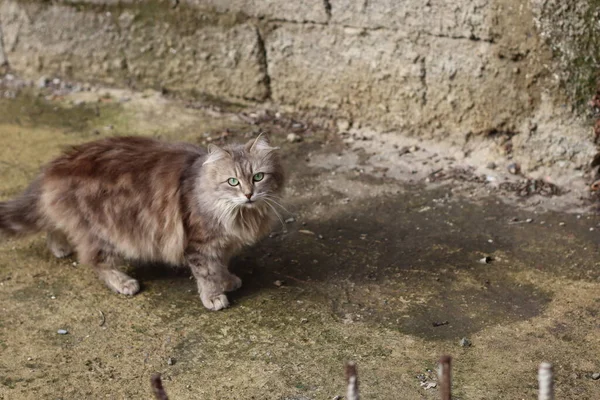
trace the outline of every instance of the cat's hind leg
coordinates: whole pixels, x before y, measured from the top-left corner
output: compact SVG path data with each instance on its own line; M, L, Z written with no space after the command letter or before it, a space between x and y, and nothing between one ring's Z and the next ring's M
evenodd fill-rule
M134 295L140 291L140 285L138 281L118 269L113 265L105 263L101 263L93 266L100 279L105 282L106 285L115 292L126 295Z
M117 266L120 262L120 258L112 254L111 249L103 248L100 242L94 239L90 240L88 239L78 244L77 248L79 259L81 263L91 265L98 276L110 289L118 293L126 295L134 295L140 291L140 285L138 281L118 269Z
M47 246L56 258L63 258L68 256L73 253L73 248L69 242L66 236L62 231L58 230L52 230L47 233L47 237L46 242L47 242Z

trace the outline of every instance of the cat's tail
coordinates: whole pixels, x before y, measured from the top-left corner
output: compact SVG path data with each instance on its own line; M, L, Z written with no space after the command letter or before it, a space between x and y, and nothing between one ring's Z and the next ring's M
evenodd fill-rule
M20 236L38 232L41 228L41 224L42 220L39 205L41 190L39 178L32 182L28 188L19 196L13 199L4 202L0 202L0 236Z

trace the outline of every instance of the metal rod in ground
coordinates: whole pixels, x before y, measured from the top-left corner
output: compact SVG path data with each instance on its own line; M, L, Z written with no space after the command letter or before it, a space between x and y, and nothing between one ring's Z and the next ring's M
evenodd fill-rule
M348 362L345 367L346 379L348 387L347 388L347 393L346 400L359 400L360 398L358 386L358 381L357 370L356 366L354 362Z
M441 400L451 400L451 357L447 355L443 355L439 361L438 372L439 388L440 392Z
M552 365L545 362L540 364L538 372L539 392L538 400L554 400L553 380Z
M159 400L168 400L168 397L162 385L161 376L159 373L157 373L151 376L151 385L156 399Z

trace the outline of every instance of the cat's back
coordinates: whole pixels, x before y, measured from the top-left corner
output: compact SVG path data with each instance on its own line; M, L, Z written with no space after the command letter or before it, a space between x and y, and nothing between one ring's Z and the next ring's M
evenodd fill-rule
M41 186L42 190L41 203L43 212L50 224L66 233L69 237L91 235L110 245L119 253L131 258L179 263L182 259L185 240L182 208L182 179L204 153L201 149L191 144L162 142L151 138L135 137L123 137L106 139L75 146L47 165L42 174Z
M146 137L114 137L86 143L72 147L47 165L44 171L44 176L48 178L75 177L109 180L118 179L124 175L136 174L139 179L157 169L169 170L175 172L199 157L204 156L204 151L199 147L186 143L170 143Z

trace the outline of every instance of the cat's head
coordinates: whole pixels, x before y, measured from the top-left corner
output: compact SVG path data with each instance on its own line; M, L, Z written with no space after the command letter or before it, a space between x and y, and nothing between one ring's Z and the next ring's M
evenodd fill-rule
M284 176L278 153L278 148L271 145L269 140L266 136L262 135L250 141L244 145L230 145L222 148L215 145L209 145L207 157L203 164L204 176L208 178L210 186L218 200L226 202L237 208L275 207L279 200L279 196L284 186Z

